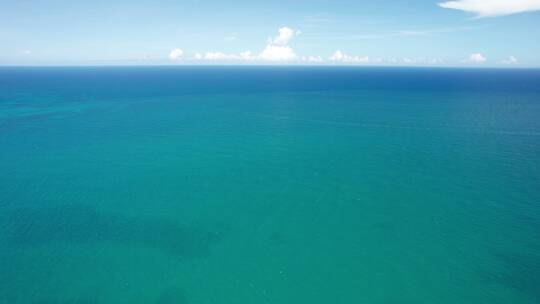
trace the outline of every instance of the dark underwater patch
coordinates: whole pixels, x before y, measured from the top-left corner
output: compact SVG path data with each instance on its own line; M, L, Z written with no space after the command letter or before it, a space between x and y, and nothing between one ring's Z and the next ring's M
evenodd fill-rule
M148 218L138 218L104 214L88 206L59 206L43 209L21 209L4 211L0 218L3 223L4 237L7 244L19 248L43 245L53 242L60 242L74 244L89 242L114 242L145 246L164 251L176 257L189 258L198 258L208 256L211 247L223 237L223 230L189 226L168 220Z

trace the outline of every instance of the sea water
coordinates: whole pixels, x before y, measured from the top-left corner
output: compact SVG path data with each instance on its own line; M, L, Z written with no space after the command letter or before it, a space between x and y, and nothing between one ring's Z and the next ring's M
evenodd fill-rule
M301 303L379 303L383 304L454 303L540 303L540 70L310 67L177 67L0 67L0 303L72 304Z

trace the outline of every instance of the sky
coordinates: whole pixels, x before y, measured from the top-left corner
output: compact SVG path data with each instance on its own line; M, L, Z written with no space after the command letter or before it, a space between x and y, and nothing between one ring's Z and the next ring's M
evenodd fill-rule
M292 0L286 1L224 0L129 0L106 1L48 0L0 0L0 65L146 65L255 64L417 66L540 67L540 0L387 0Z

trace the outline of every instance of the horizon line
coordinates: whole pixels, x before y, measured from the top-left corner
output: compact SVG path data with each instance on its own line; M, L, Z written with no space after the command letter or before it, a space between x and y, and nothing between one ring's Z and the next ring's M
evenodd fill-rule
M488 65L484 66L474 65L459 65L454 66L434 65L359 65L337 64L221 64L215 63L213 64L32 64L26 65L22 64L0 64L0 68L64 68L87 67L164 67L241 67L277 67L281 68L288 67L306 67L310 68L317 67L323 68L327 67L352 68L408 68L431 69L488 69L511 70L540 69L540 66L498 66Z

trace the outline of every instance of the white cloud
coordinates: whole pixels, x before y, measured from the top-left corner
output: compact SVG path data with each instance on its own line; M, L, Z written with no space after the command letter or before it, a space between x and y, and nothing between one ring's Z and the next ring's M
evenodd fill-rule
M379 57L371 58L367 56L355 56L347 54L339 50L335 51L332 55L326 59L320 56L315 55L305 56L298 56L289 45L281 46L270 43L266 47L261 53L255 54L250 51L246 51L238 53L225 53L218 51L211 51L202 53L198 52L188 59L197 61L230 62L244 63L253 62L281 62L294 61L314 64L323 63L327 60L331 62L345 64L370 64L393 65L434 65L443 64L444 60L431 58L397 57L385 58ZM480 53L471 54L469 58L462 61L469 63L481 63L488 60ZM504 63L514 63L518 60L511 56L509 59L504 61Z
M268 43L264 50L256 57L261 60L274 61L288 61L292 60L297 59L297 55L294 51L288 44L295 36L300 34L300 31L296 31L288 27L283 27L279 29L279 35L273 39L269 39Z
M334 52L334 54L328 59L331 61L341 62L354 63L368 63L369 61L369 57L367 56L351 56L346 54L339 50L338 50Z
M173 49L169 54L169 58L172 60L177 60L182 58L184 54L184 51L182 49L176 48L177 49Z
M360 56L357 56L353 57L352 61L354 62L365 63L369 62L369 58L368 56L358 57Z
M207 52L203 54L201 53L195 53L192 59L197 60L220 61L229 61L233 60L240 61L245 61L252 60L256 59L249 50L244 52L239 53L241 54L228 54L221 52Z
M173 60L185 58L186 60L214 62L219 63L251 63L274 62L285 62L322 63L328 61L341 64L358 64L406 65L439 64L443 61L436 59L432 59L409 57L386 58L380 57L371 58L367 56L348 55L340 50L335 51L330 57L326 58L317 55L303 56L299 56L290 45L291 41L297 36L300 35L300 31L292 29L288 27L281 27L276 37L268 39L267 44L261 52L244 51L239 53L227 53L219 51L197 52L187 56L182 49L173 49L168 56ZM473 62L478 63L485 62L486 58L481 53L471 54L471 57L463 62ZM510 63L513 59L508 60Z
M230 55L220 52L206 52L203 57L204 60L225 60L236 59L236 56L234 55Z
M518 63L518 59L514 56L509 56L509 58L500 61L501 64L516 64Z
M339 50L336 50L333 55L329 58L329 60L334 61L342 61L344 59L346 55L344 54Z
M257 55L252 54L250 51L245 51L238 54L226 54L222 52L216 52L196 53L192 59L196 60L225 61L253 61L257 60L266 61L288 61L297 59L298 57L293 49L288 44L295 36L300 34L300 31L296 31L288 27L280 28L276 37L269 39L267 44L263 51Z
M449 1L438 3L439 6L444 8L461 10L467 12L475 13L479 17L490 17L507 15L532 11L540 10L540 0L458 0L454 1Z
M258 55L258 58L262 60L275 61L285 61L292 60L297 58L297 56L292 48L288 46L282 46L270 44Z
M240 53L240 58L243 60L253 60L256 58L252 55L251 51L245 51Z
M271 44L281 46L286 46L289 42L295 36L300 34L301 32L300 31L296 31L288 27L280 27L278 36L272 39L269 39L269 44Z
M479 53L472 53L474 54L470 54L468 59L464 61L471 63L483 63L487 61L487 59L483 54Z
M226 54L221 52L217 52L195 53L192 59L196 60L217 61L252 61L256 60L279 61L283 61L292 60L297 58L297 56L292 49L288 46L282 46L268 45L258 56L254 56L251 51L245 51L238 54Z

